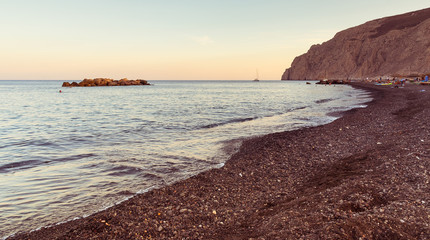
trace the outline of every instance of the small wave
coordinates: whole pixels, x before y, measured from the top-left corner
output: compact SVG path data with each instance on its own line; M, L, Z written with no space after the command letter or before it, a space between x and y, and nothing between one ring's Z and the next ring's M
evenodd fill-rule
M220 163L214 166L216 167L213 168L223 168L225 165L225 163Z
M309 117L300 116L293 118L296 120L307 122L311 120L313 118Z
M128 190L124 190L119 192L118 191L117 195L127 195L125 196L132 195L136 194Z
M284 114L288 112L294 112L292 111L302 110L307 108L307 106L301 106L303 107L298 107L290 109L288 109L282 112L277 112L274 114L263 116L256 117L242 118L228 120L224 122L218 123L210 124L200 127L202 129L208 129L217 127L229 124L235 123L239 123L251 121L258 119L272 117ZM333 100L335 99L331 99L329 100Z
M353 108L365 108L369 105L363 104L359 105L355 105L351 107Z
M36 166L43 162L39 160L26 160L28 161L17 162L6 164L2 166L0 166L0 173L5 173L14 169L17 170L19 170L31 168Z
M47 162L61 162L72 161L79 160L85 158L96 156L96 154L88 153L90 154L82 154L74 155L66 157L61 158L57 158L50 161Z
M53 146L55 147L59 147L59 145L55 143L45 140L23 140L25 141L13 142L9 144L0 146L0 150L2 148L4 148L16 146L32 146L49 147Z
M0 173L5 173L14 170L22 170L36 167L41 165L46 164L57 162L62 162L78 160L89 157L96 156L95 154L80 154L78 155L73 155L68 157L52 159L51 160L47 160L41 161L43 160L29 160L18 162L10 163L0 166Z
M302 110L307 108L307 106L301 106L303 107L298 107L293 109L292 111L298 110Z
M329 102L334 100L336 99L332 99L330 98L328 99L322 99L315 101L315 103L320 104Z
M152 173L145 173L143 176L144 179L155 180L160 180L163 178L157 175Z
M137 194L142 194L153 190L157 188L156 186L153 186L146 188L138 191Z
M203 129L207 129L212 128L229 124L233 123L237 123L251 121L256 119L259 117L253 117L249 118L242 118L229 120L224 122L211 124L200 127Z
M110 171L112 172L107 175L114 176L118 176L131 175L135 175L141 172L141 170L140 168L127 166L121 165L122 166L115 167L109 170Z

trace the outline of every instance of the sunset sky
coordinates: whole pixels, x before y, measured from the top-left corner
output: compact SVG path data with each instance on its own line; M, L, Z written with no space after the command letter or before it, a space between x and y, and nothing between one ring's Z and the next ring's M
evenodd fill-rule
M0 80L76 80L99 77L159 80L247 80L255 78L257 68L262 80L279 80L285 68L289 67L294 57L305 53L312 45L329 40L337 32L374 19L430 7L428 0L364 0L358 1L336 0L168 0L5 0L0 0Z

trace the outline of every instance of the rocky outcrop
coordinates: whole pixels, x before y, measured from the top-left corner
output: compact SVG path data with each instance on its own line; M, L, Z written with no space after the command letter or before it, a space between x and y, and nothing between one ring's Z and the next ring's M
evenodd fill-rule
M361 79L369 77L392 76L418 76L430 73L430 8L422 10L376 20L339 32L330 40L322 44L312 46L307 53L295 58L290 68L286 69L281 80L309 80L332 79Z
M124 78L120 80L115 80L107 78L98 78L94 79L85 79L79 83L75 82L70 83L68 82L63 82L62 87L83 87L104 86L119 86L138 85L151 85L145 80L138 79L136 80L129 80L126 78Z
M321 81L314 83L317 84L323 84L327 85L328 83L328 85L335 84L345 84L349 83L349 81L341 80L325 79L323 80L319 80Z

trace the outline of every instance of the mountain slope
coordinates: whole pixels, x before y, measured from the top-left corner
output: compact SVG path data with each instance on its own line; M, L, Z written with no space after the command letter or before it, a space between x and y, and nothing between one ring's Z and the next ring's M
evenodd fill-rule
M430 8L422 10L385 18L374 20L358 26L337 33L334 38L322 44L313 45L307 53L295 58L290 68L286 70L282 76L282 80L328 79L361 79L369 77L422 74L430 73Z

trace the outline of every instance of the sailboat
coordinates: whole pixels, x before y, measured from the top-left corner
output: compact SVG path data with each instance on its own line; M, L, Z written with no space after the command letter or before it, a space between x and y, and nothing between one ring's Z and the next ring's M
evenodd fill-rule
M252 81L257 82L259 81L259 76L258 69L256 71L256 78Z

